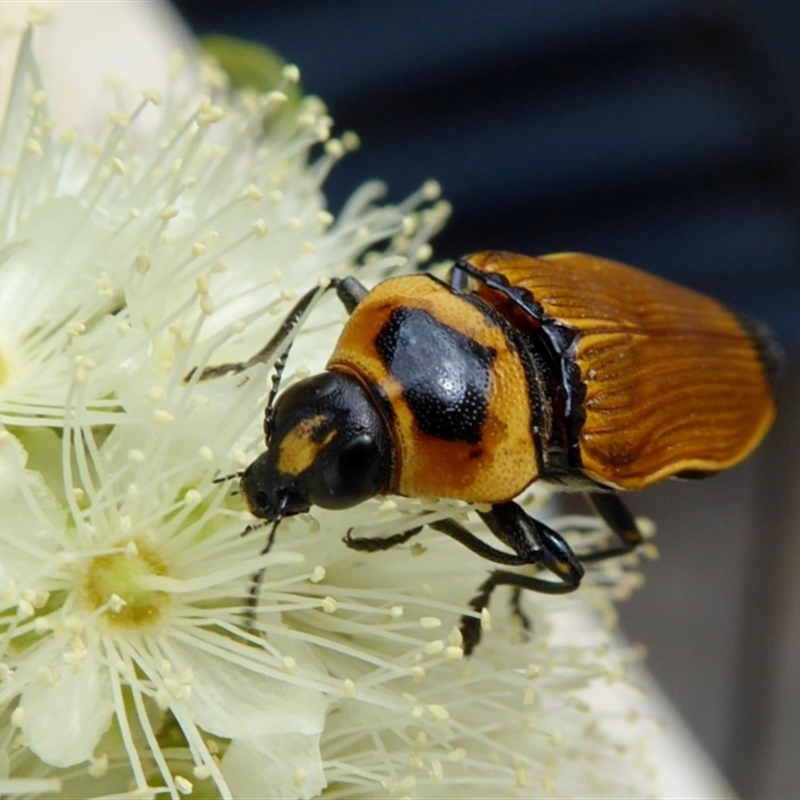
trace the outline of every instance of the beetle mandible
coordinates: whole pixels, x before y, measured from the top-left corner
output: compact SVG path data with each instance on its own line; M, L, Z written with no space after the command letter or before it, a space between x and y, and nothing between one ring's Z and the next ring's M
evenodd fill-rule
M487 250L455 262L447 283L427 273L388 278L369 291L351 277L330 282L350 315L324 372L299 381L276 396L288 349L285 341L322 289L310 290L297 304L271 342L249 364L280 356L265 416L266 450L241 474L241 491L252 514L273 524L266 551L282 518L308 511L312 505L335 509L354 506L376 495L439 496L490 507L477 514L508 550L495 549L452 519L431 524L488 560L508 566L535 565L554 574L555 580L504 569L493 570L470 605L481 612L497 585L556 594L577 589L587 563L626 553L641 542L641 534L617 492L639 490L670 477L702 477L728 468L744 459L764 437L775 415L774 386L780 351L765 327L734 313L709 297L632 267L590 255L565 253L536 257ZM525 512L513 499L536 480L585 495L617 538L615 545L577 556L557 532ZM410 539L420 527L384 538L345 538L348 547L366 551L385 550ZM471 653L480 638L480 621L469 615L462 620L465 653Z

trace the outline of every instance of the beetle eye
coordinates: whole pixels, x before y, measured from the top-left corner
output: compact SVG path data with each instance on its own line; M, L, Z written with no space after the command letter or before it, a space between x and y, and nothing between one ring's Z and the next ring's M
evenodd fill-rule
M369 434L364 433L351 439L340 448L331 448L313 488L313 503L329 508L344 508L353 506L375 495L382 489L385 482L383 472L379 446Z

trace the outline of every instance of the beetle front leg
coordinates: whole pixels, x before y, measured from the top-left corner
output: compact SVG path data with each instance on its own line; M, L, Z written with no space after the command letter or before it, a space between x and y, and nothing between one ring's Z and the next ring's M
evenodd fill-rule
M374 552L387 550L404 543L417 534L422 530L422 525L418 527L386 537L366 537L352 538L350 529L343 538L343 542L350 548L358 551L367 552Z
M326 286L315 287L306 292L295 304L286 316L280 327L263 348L246 361L223 364L205 368L201 374L200 381L232 373L236 374L261 363L266 363L273 359L283 346L286 340L302 320L312 303L332 287L349 315L367 293L367 289L355 278L349 276L343 279L335 278ZM291 346L287 346L284 351L275 362L277 377L279 379ZM186 376L185 380L190 379L194 370Z

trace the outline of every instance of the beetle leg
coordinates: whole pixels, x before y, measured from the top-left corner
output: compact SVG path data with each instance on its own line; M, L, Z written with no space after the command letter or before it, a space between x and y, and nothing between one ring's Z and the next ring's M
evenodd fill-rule
M348 531L343 540L348 547L355 550L367 552L373 552L387 550L395 546L402 544L407 541L422 530L422 526L417 527L397 534L386 537L367 537L351 538L351 531Z
M524 559L526 564L540 563L554 574L564 583L577 587L584 573L582 566L565 540L557 532L541 522L531 517L517 504L513 502L492 505L491 511L478 513L495 535Z
M525 589L547 594L563 594L571 592L577 588L577 584L573 584L544 580L521 573L499 570L493 570L479 588L478 593L470 602L470 607L480 614L488 605L492 592L499 586L508 585L520 590ZM465 655L470 655L481 639L482 630L480 618L466 615L462 617L460 630L463 638L463 647Z
M584 573L583 568L567 543L558 533L543 523L531 517L515 502L494 505L490 511L478 513L493 533L517 554L518 559L515 563L510 560L505 563L540 564L558 577L560 581L553 581L533 576L496 569L479 588L479 593L471 600L470 605L476 612L482 612L488 605L492 593L497 586L508 585L516 588L512 601L512 607L522 620L524 627L529 628L529 622L519 606L519 590L525 589L548 594L561 594L573 591L577 588ZM464 641L464 652L468 655L479 642L481 635L480 619L470 616L463 616L461 623L461 631Z
M511 566L518 566L535 563L539 560L538 554L534 554L534 559L527 554L524 555L515 550L514 553L498 550L467 530L464 526L452 519L446 519L428 524L430 527L449 536L482 557L493 562Z
M312 303L330 288L334 288L346 311L350 314L367 293L367 289L355 278L349 276L343 279L333 278L328 286L313 288L306 292L294 305L279 328L266 345L246 361L218 365L204 369L199 380L204 380L232 373L238 373L258 364L269 362L281 348L288 337L302 320ZM282 355L275 363L278 380L273 383L278 383L290 346L288 346ZM193 371L186 376L187 381L191 376Z
M596 562L631 552L642 540L641 534L631 513L615 493L593 493L587 493L587 498L600 516L619 539L621 544L594 552L580 555L580 560L584 562Z

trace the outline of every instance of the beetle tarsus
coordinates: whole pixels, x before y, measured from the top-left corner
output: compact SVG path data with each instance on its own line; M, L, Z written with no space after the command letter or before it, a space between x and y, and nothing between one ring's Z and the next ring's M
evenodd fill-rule
M344 543L350 548L358 551L367 552L372 552L383 551L404 543L417 534L422 530L422 526L417 527L388 537L368 537L352 538L350 529L343 538Z

